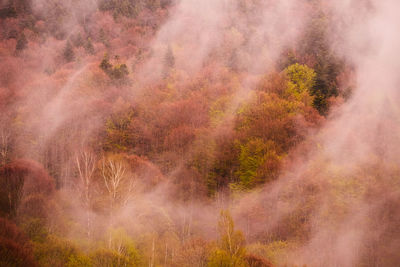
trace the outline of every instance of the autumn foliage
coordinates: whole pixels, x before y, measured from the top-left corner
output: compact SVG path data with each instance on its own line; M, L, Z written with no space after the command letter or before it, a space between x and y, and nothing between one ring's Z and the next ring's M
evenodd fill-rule
M316 18L329 17L316 1L305 1L306 8L317 9L298 42L288 44L276 55L272 48L276 41L252 38L263 18L257 11L272 1L237 0L229 10L226 21L218 21L210 10L188 9L192 13L212 14L190 24L192 16L184 16L194 30L184 32L164 31L162 26L175 27L182 26L173 19L183 13L179 1L163 0L36 1L12 0L0 8L0 266L188 266L271 267L280 264L276 246L306 242L310 228L308 219L313 209L313 191L304 197L304 206L295 213L288 212L277 227L267 232L260 230L267 219L263 209L275 203L255 203L246 211L228 211L244 196L261 190L278 181L299 156L316 147L308 138L323 125L331 109L341 104L351 90L352 81L351 68L330 50L325 35L330 27ZM206 30L212 27L212 34L205 36L193 32ZM259 250L248 250L256 241L261 243ZM259 67L252 63L255 58L265 59ZM211 39L218 40L216 47L208 46ZM254 228L263 233L258 236L250 231Z

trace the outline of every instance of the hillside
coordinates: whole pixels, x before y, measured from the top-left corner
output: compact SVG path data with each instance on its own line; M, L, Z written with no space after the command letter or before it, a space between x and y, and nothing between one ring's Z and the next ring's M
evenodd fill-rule
M397 53L399 20L395 12L400 6L395 0L381 1L341 0L334 3L317 0L201 0L48 0L2 0L0 7L0 266L224 266L228 267L319 266L396 266L400 265L399 195L399 118L397 89L399 83Z

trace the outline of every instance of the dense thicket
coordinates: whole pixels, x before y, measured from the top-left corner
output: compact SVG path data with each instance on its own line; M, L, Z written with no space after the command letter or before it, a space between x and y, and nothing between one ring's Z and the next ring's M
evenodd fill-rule
M0 130L0 260L2 266L232 266L268 267L285 264L284 254L306 240L310 231L308 221L319 186L308 185L296 189L305 191L304 207L282 219L279 229L254 237L248 220L264 203L254 204L248 211L247 220L239 218L242 231L235 228L234 220L225 205L278 179L283 171L290 166L293 154L298 155L317 145L307 143L307 136L322 125L334 104L339 104L350 88L350 68L330 50L326 34L329 28L329 16L320 10L315 13L298 43L289 48L266 73L251 73L241 62L246 56L237 52L249 42L247 28L235 27L235 17L229 21L221 47L212 49L196 71L185 70L176 54L183 53L177 43L167 43L158 57L153 44L159 29L174 9L174 1L166 0L139 1L129 0L102 0L96 5L84 4L91 1L42 1L37 5L22 1L11 1L0 9L0 109L2 113ZM253 26L260 20L256 17L259 1L239 1L240 18ZM159 63L147 73L141 72L155 56ZM204 207L205 203L222 212L218 216ZM311 8L320 5L310 1ZM237 101L242 96L247 101Z

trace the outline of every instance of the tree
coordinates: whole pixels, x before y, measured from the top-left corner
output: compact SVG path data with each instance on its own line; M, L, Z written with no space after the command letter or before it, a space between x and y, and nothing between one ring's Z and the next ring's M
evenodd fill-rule
M165 138L164 143L164 147L168 150L176 152L178 154L183 156L185 152L187 147L195 140L195 132L193 128L185 125L184 126L178 127L170 131L168 136Z
M35 257L38 262L38 265L47 267L56 266L64 266L69 263L72 259L77 257L79 255L77 247L72 242L59 238L55 236L49 236L44 242L40 242L35 243Z
M85 50L88 54L93 55L95 54L95 51L91 38L88 38L84 45Z
M313 69L310 68L305 65L301 65L297 63L289 66L284 70L288 78L287 87L285 94L289 99L293 97L296 101L302 101L306 106L311 106L313 102L313 98L309 95L312 93L312 89L315 83L315 79L316 75Z
M3 6L0 10L0 18L4 19L5 18L14 17L14 19L18 15L16 10L14 6L10 5L8 6Z
M140 12L145 1L140 1L120 0L101 0L99 6L100 10L108 10L112 11L114 19L116 19L120 16L132 17L136 17L139 13Z
M249 254L251 255L246 255L246 257L245 258L249 267L273 267L273 264L265 259L262 258L255 255Z
M123 187L123 182L126 178L126 166L121 162L123 161L109 157L107 158L103 158L101 168L101 174L110 199L110 207L111 213L116 205L121 199L120 192L122 185Z
M12 218L16 216L17 210L21 201L23 193L24 179L23 175L16 175L12 166L5 166L0 169L0 207L2 215L6 215Z
M116 80L122 80L127 77L129 73L128 68L126 64L116 64L114 67L110 62L108 54L105 54L103 59L99 66L111 79ZM119 56L117 54L114 58L118 61L119 60Z
M38 220L42 222L48 217L48 212L49 212L47 203L48 199L44 196L41 194L34 194L24 198L19 209L19 216L21 221Z
M206 241L196 238L198 239L192 239L187 241L183 243L181 248L178 251L177 255L174 257L172 266L176 266L189 267L194 266L199 267L203 267L207 266L210 246Z
M84 254L80 254L75 255L71 255L68 259L68 263L67 261L66 267L90 267L94 266L93 263L92 259L88 256Z
M16 46L15 50L16 48L16 53L18 53L25 49L27 46L28 42L24 33L22 32L19 36L17 40Z
M110 47L110 43L106 33L105 32L103 28L101 28L99 32L99 38L100 42L101 42L105 45L103 46Z
M244 267L248 265L245 259L246 252L245 245L245 239L241 231L236 231L234 228L234 223L229 211L221 211L219 220L218 225L219 236L218 245L212 254L209 260L208 267Z
M136 180L134 176L128 176L127 165L124 161L121 155L114 155L105 157L101 161L101 176L103 180L106 191L108 194L111 225L112 227L113 223L113 218L115 210L121 206L125 206L130 199L131 194L136 185Z
M160 0L148 0L146 3L147 8L149 9L153 12L154 12L161 7L161 3Z
M23 191L24 197L37 194L42 194L43 196L50 197L53 193L55 189L54 179L49 175L47 171L42 164L32 160L25 160L22 159L14 161L7 166L13 169L13 175L18 176L22 176L24 179L24 184Z
M119 80L125 78L129 73L128 68L126 64L117 64L113 69L111 73L111 78Z
M107 53L105 53L103 59L100 64L99 67L107 74L111 71L113 66L112 65L109 60L109 57Z
M257 185L261 184L268 180L272 180L275 176L279 168L280 156L276 153L275 143L272 141L265 142L261 139L257 138L251 140L245 144L240 146L239 164L239 168L236 174L239 178L238 189L249 189L253 188ZM262 168L266 162L268 163L273 161L278 164L269 164L265 170Z
M0 212L12 218L16 216L16 214L22 199L32 195L42 195L46 197L50 196L54 190L54 182L45 169L37 162L26 160L17 160L0 168Z
M126 205L130 199L132 192L136 185L136 181L135 177L128 176L127 169L127 165L124 161L121 155L109 155L111 156L105 157L101 160L101 176L103 180L106 191L108 194L109 205L110 227L113 227L114 223L114 218L115 210L122 206ZM112 245L112 235L110 231L109 240L109 249Z
M92 188L94 173L96 166L96 157L91 151L87 150L83 150L80 154L76 156L76 165L78 172L79 182L79 186L83 203L86 210L87 224L87 237L90 237L91 224L90 211L92 199Z
M78 33L73 39L73 43L75 47L82 47L84 45L84 41L81 34L82 33Z
M3 122L2 125L0 127L0 167L6 165L10 159L11 147L11 133L8 128L4 127L5 126Z
M338 94L337 78L343 69L343 64L340 59L331 52L328 35L328 25L329 21L321 6L317 0L312 4L315 11L313 16L310 20L298 49L304 58L312 58L311 63L316 72L315 82L312 87L311 94L314 97L313 102L313 106L318 110L321 115L326 115L329 109L329 103L328 99L331 97L336 97Z
M75 60L75 56L74 52L73 47L70 41L68 40L63 52L64 60L65 58L66 62L71 62Z
M14 2L14 5L18 13L30 13L32 10L32 1L28 0L17 0L12 2Z
M0 218L0 266L37 266L37 265L32 256L32 249L29 241L27 237L20 231L16 225L6 220L7 219Z
M163 73L164 77L167 77L171 71L175 66L175 58L171 45L168 45L166 53L164 57L164 69Z
M139 254L132 239L129 237L125 229L121 228L117 228L119 229L112 229L110 230L111 240L111 249L112 249L124 258L125 263L126 262L124 266L139 266L141 261ZM123 264L119 265L120 266Z
M112 114L108 120L107 118L106 125L106 134L105 149L114 151L123 152L128 151L134 147L132 143L132 139L133 131L129 128L130 124L134 122L135 116L137 115L134 109L129 108L129 109L119 112Z
M326 115L329 109L329 103L328 99L331 97L335 97L339 94L337 86L337 78L340 73L342 67L339 61L332 56L326 55L323 59L319 59L319 61L316 67L316 77L315 82L312 88L311 95L314 96L313 106L323 115Z
M95 251L90 255L91 262L93 263L93 266L126 266L133 267L136 265L131 265L128 258L125 256L120 254L116 251L110 249L106 249L102 248Z

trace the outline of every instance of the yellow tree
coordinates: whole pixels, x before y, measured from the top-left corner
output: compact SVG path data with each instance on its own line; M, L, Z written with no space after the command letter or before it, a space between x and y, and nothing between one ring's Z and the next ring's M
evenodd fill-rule
M229 211L221 211L219 220L218 225L219 236L218 245L212 254L209 260L208 267L243 267L248 266L245 258L246 254L245 243L245 239L241 231L234 229L234 223Z
M311 96L311 92L315 82L316 73L313 69L306 66L307 65L301 65L295 62L295 64L288 66L285 70L288 80L286 92L286 96L290 98L294 98L295 100L303 102L307 106L311 106L313 102L313 97Z

